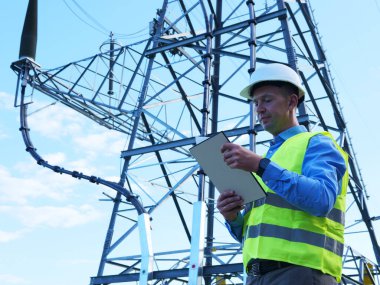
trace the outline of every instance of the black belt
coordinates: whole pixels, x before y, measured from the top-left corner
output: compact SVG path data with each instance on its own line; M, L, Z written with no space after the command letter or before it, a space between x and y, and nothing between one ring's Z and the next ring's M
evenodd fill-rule
M272 271L290 266L294 265L293 264L285 262L271 260L259 259L251 259L248 263L248 264L246 269L247 275L254 276L261 276L267 273Z

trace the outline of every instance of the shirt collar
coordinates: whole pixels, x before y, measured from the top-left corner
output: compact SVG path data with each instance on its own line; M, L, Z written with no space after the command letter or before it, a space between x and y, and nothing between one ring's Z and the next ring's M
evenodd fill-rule
M285 141L290 138L298 134L303 132L307 132L307 130L305 126L301 125L297 125L297 126L292 127L282 132L275 137L274 138L274 143L277 143L281 141Z

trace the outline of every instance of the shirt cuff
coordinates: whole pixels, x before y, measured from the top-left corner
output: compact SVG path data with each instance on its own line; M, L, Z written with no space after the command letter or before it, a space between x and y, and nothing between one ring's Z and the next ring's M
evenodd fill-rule
M284 168L283 168L274 162L272 160L268 165L263 173L262 177L261 177L263 181L266 185L272 180L278 180L284 170Z

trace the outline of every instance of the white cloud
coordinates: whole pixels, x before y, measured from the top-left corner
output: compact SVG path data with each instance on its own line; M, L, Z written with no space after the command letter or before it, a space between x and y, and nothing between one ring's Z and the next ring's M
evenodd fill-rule
M82 147L76 144L75 149L80 155L74 155L70 149L66 154L62 152L49 153L47 154L42 154L42 158L51 165L56 165L70 171L77 171L89 176L93 175L102 177L106 175L105 171L115 171L115 167L111 167L108 162L104 164L103 151L93 152L89 156ZM67 193L68 188L71 188L78 185L77 179L65 174L58 174L47 168L42 167L36 164L36 161L32 158L30 156L28 160L16 164L13 168L18 173L13 175L21 179L29 178L43 182L45 185L49 185L52 189L54 188L61 193ZM92 142L87 142L88 145L92 145ZM64 187L67 191L61 191ZM21 174L22 174L24 178L20 178ZM0 186L2 179L0 176ZM120 171L116 168L117 173ZM1 164L0 166L0 173L1 171Z
M65 107L59 104L55 104L48 107L44 109L44 106L37 105L34 109L39 111L30 115L28 119L29 126L32 130L37 132L44 137L52 139L60 139L66 136L73 136L78 135L82 132L83 128L83 121L84 117L81 117L78 113L71 109ZM29 113L33 112L31 109ZM48 104L44 105L48 106Z
M44 138L56 140L65 138L73 141L76 147L82 148L87 152L91 152L106 151L112 154L119 154L125 145L126 138L120 133L100 126L88 118L69 108L60 104L57 104L49 106L49 103L45 103L45 107L50 106L46 108L40 104L36 104L33 109L41 111L33 113L32 109L28 113L32 113L28 118L29 127L32 131L37 133Z
M46 198L58 201L62 201L67 199L69 194L72 193L75 180L71 177L59 175L55 175L52 172L47 175L50 170L40 168L34 164L33 165L34 173L29 171L26 167L33 167L26 163L22 171L17 171L14 176L8 169L0 165L0 203L27 204L38 198L39 199Z
M107 129L98 125L82 115L73 110L59 104L55 104L47 108L42 109L40 105L33 107L37 110L40 109L41 111L32 114L29 118L29 126L31 130L31 140L39 142L35 145L38 150L42 154L44 150L44 145L49 145L54 147L55 142L59 140L64 143L58 146L65 149L65 152L77 155L76 162L72 162L74 166L79 165L83 167L83 161L85 161L87 167L92 164L88 163L98 158L99 156L120 158L120 153L125 147L126 140L125 135L115 131ZM61 154L61 158L70 163L70 155L65 156ZM84 173L85 169L76 169ZM51 160L44 157L51 164ZM63 151L60 149L59 152Z
M0 231L0 243L3 243L12 241L18 239L23 236L26 232L25 230L21 230L13 232ZM1 277L0 279L1 281Z
M102 132L92 133L82 136L78 136L73 139L75 145L85 150L87 154L88 154L92 157L97 156L100 152L104 155L114 155L119 156L121 151L125 145L125 138L119 133L113 131L105 130L100 131Z
M92 206L84 204L80 206L66 206L62 207L48 206L37 207L31 206L22 206L17 208L17 210L9 206L0 206L0 213L12 216L19 220L27 228L45 227L56 228L69 228L85 224L96 220L101 216L101 212Z
M0 274L0 284L29 284L29 282L23 278L21 277L9 274Z
M96 165L97 166L94 162L90 162L86 156L86 158L82 158L72 161L68 162L64 167L70 170L75 170L87 175L96 175L97 169Z
M14 96L7 93L3 92L0 91L0 109L12 110L14 107L13 108L14 100Z
M111 181L117 183L120 181L120 176L107 176L103 178L107 180L107 181Z
M9 135L1 129L1 123L0 126L0 140L1 140L9 138Z
M66 264L78 266L89 265L96 265L98 264L98 260L90 259L70 259L65 261L66 263Z
M64 163L66 160L66 156L65 154L61 152L56 152L58 153L54 153L45 155L44 159L50 163L50 164L54 165L58 165Z
M10 137L9 133L8 135L9 130L7 130L12 123L8 121L11 115L12 117L12 115L11 111L15 111L14 107L13 109L13 104L14 96L9 95L8 93L2 92L0 90L0 110L4 110L6 111L1 111L2 116L2 120L0 122L0 140L7 139L11 138ZM16 114L15 112L15 116L17 116Z

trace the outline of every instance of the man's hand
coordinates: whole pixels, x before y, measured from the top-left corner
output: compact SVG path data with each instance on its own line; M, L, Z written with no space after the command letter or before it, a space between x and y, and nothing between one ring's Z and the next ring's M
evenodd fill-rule
M244 201L241 196L237 195L234 191L226 191L222 193L221 194L217 201L217 208L219 211L227 221L232 221L236 219L238 212L240 212L244 207Z
M237 144L231 143L224 143L221 149L225 163L232 168L236 168L251 172L257 172L259 165L259 163L262 157L251 151Z

